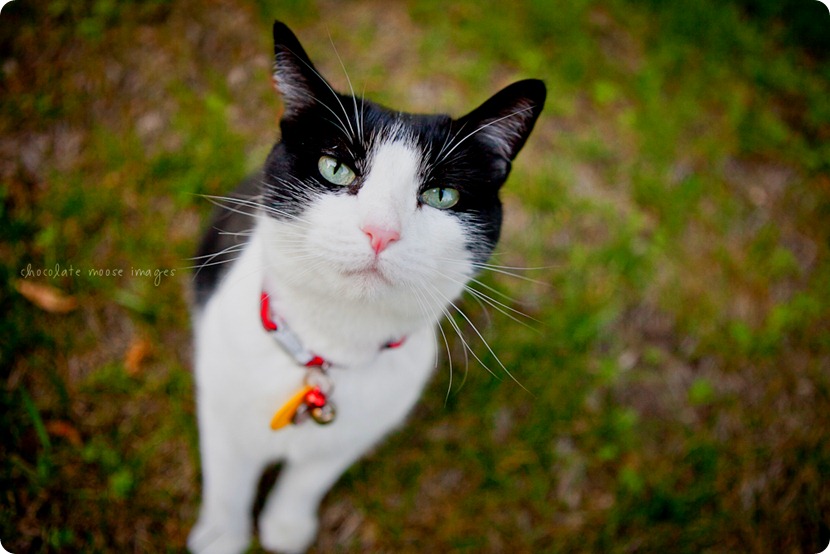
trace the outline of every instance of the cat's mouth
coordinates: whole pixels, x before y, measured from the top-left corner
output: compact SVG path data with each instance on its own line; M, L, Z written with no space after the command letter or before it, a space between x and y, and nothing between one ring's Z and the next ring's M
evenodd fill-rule
M341 272L345 275L350 278L360 279L372 283L378 282L388 285L393 285L392 280L385 273L376 261L363 267L346 269Z

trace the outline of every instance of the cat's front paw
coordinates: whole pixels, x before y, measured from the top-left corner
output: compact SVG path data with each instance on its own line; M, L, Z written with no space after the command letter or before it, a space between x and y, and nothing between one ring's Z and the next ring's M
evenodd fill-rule
M317 533L318 523L317 517L300 517L282 518L263 513L259 522L260 544L269 551L285 554L302 554L312 545Z
M250 542L250 535L245 533L235 533L216 525L205 524L200 522L192 529L187 541L187 545L190 552L194 554L235 554L245 552Z

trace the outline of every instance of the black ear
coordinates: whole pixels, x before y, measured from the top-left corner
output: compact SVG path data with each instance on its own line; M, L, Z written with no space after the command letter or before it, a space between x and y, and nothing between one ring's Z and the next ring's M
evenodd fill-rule
M513 160L524 145L544 105L546 94L546 87L541 80L529 79L516 82L504 88L471 112L459 120L469 132L492 148L507 160Z
M285 116L289 117L316 103L321 102L335 94L332 88L319 73L315 68L296 36L283 22L275 21L273 27L274 49L275 56L273 77L277 88L283 98L285 106Z

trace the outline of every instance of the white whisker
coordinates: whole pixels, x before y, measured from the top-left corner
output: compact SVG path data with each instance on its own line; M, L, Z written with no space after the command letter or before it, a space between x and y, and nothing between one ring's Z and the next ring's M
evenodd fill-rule
M458 314L466 321L493 357L504 372L517 384L523 389L530 392L521 382L517 380L501 361L484 337L469 317L452 301L448 301L449 306L455 309ZM476 359L483 366L488 369L489 372L495 376L492 371L481 360L474 352L471 352Z
M361 124L363 119L358 117L357 99L356 99L354 90L349 76L342 59L330 35L329 36L329 40L332 48L339 62L347 81L351 94L354 106L354 114L358 131L357 138L362 137L363 131Z
M531 320L542 325L541 321L498 301L497 301L478 290L468 286L464 288L474 296L480 303L483 302L495 309L507 317L519 324L538 333L542 333L539 330L511 314L510 312Z
M238 256L238 257L225 260L214 261L210 261L196 265L180 267L176 268L178 270L185 271L192 270L196 269L196 274L194 274L194 278L199 271L204 268L209 267L222 265L227 264L231 264L237 260L242 256Z
M340 100L339 95L315 68L300 57L293 53L297 58L300 61L310 70L313 72L332 94L342 110L348 124L351 133L346 132L345 126L335 112L329 108L327 104L323 102L319 102L327 108L337 118L341 125L341 128L346 136L355 139L354 130L349 119L345 108Z
M513 117L527 111L534 109L533 105L528 107L518 110L489 122L479 127L454 144L444 156L444 157L438 160L439 163L456 149L464 142L472 136L481 131L508 118Z
M550 287L549 283L535 279L534 279L505 270L499 269L493 266L488 266L472 262L471 265L476 268L512 277L517 279L544 286Z
M239 244L234 244L220 251L208 254L187 258L188 261L196 261L202 259L206 259L209 261L216 257L224 254L242 250L247 246L247 243L241 243Z

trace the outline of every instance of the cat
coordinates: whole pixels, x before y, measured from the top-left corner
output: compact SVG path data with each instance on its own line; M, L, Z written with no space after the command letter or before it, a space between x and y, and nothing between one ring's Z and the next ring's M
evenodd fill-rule
M523 80L508 86L463 117L411 114L390 110L363 98L337 93L318 72L293 32L280 21L273 25L275 55L274 82L282 98L281 137L268 156L261 172L243 183L222 205L202 240L197 257L194 316L196 388L203 490L201 512L187 542L191 552L225 554L246 551L253 533L252 506L263 469L281 462L280 474L261 511L258 522L261 546L277 552L303 552L316 540L319 502L343 472L372 446L404 421L437 365L436 323L490 256L499 237L503 211L497 194L543 108L547 90L540 80Z

